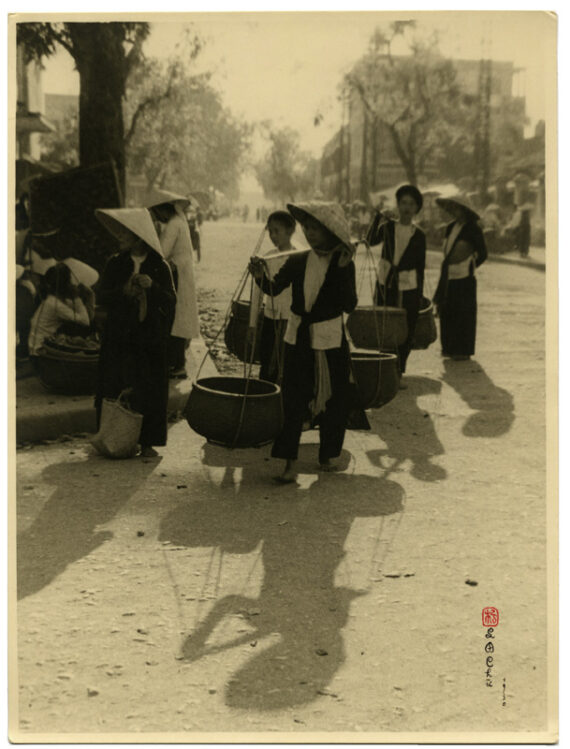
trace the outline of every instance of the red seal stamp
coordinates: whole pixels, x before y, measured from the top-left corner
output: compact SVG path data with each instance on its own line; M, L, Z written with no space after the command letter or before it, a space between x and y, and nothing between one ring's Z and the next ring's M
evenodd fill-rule
M499 612L497 608L493 607L485 607L482 611L482 622L483 626L490 627L494 627L498 626L499 622Z

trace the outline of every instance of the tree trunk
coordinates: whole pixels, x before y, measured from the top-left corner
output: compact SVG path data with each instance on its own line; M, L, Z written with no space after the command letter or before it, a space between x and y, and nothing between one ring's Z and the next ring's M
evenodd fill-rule
M406 176L409 183L413 185L417 185L417 174L415 154L412 147L407 153L401 141L400 135L397 130L393 125L387 123L391 134L396 152L406 172Z
M124 35L121 24L107 23L74 23L69 25L74 57L80 78L79 121L79 157L81 166L89 167L112 159L117 169L122 200L125 194L125 156L122 100L125 92L126 68L125 53L123 45Z
M368 202L369 183L368 179L368 128L369 123L367 111L364 110L363 115L362 150L360 184L360 199L366 203Z

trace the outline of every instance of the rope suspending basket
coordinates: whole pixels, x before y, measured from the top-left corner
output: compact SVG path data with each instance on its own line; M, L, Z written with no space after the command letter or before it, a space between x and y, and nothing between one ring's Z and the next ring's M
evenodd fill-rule
M230 448L243 448L258 447L272 442L281 429L283 420L281 390L278 385L252 376L253 366L259 359L259 342L261 327L261 307L255 321L250 319L251 302L239 300L250 274L246 269L231 300L224 322L213 342L224 332L227 347L244 363L243 377L222 375L211 377L200 378L200 373L208 352L203 359L192 387L184 412L185 418L192 429L212 443ZM254 254L258 254L265 232L264 228L257 243ZM248 340L247 332L249 327L253 327L252 341Z
M351 367L357 390L358 405L365 409L382 407L392 400L398 393L400 376L397 353L397 348L406 340L408 333L406 312L402 308L374 304L375 296L375 285L378 280L375 258L367 242L362 240L357 245L364 247L364 256L360 271L358 296L361 300L366 279L369 283L372 304L358 306L348 317L346 325L351 345Z

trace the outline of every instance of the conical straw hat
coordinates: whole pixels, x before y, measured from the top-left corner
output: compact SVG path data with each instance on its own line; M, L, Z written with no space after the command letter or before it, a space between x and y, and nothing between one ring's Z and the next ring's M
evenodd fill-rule
M89 265L84 262L72 257L70 257L63 260L63 264L67 265L71 272L71 281L73 285L83 284L84 286L91 287L96 283L99 277L99 273Z
M302 223L304 216L308 215L314 218L333 234L336 236L341 243L352 249L349 226L345 216L344 211L340 205L334 202L320 201L315 201L317 200L294 204L287 204L288 209L295 219Z
M449 196L451 197L440 198L436 198L436 203L445 210L449 207L458 206L464 210L473 221L477 221L481 218L470 203L467 197L460 195Z
M173 204L178 210L185 211L190 206L191 200L181 195L165 190L155 190L152 195L149 202L147 203L147 207L149 208L168 203Z
M148 209L144 208L121 208L119 209L96 209L95 214L98 219L112 235L118 238L123 237L126 230L140 238L148 245L162 255L162 250L158 236Z

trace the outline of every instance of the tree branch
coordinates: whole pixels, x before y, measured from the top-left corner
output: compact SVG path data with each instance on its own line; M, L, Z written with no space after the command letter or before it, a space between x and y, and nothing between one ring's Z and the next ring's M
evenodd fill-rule
M131 123L128 130L125 135L124 141L126 147L128 147L135 133L137 124L141 116L150 108L156 106L161 102L171 97L175 79L177 76L177 69L173 68L165 91L157 96L150 96L139 103L131 119Z

